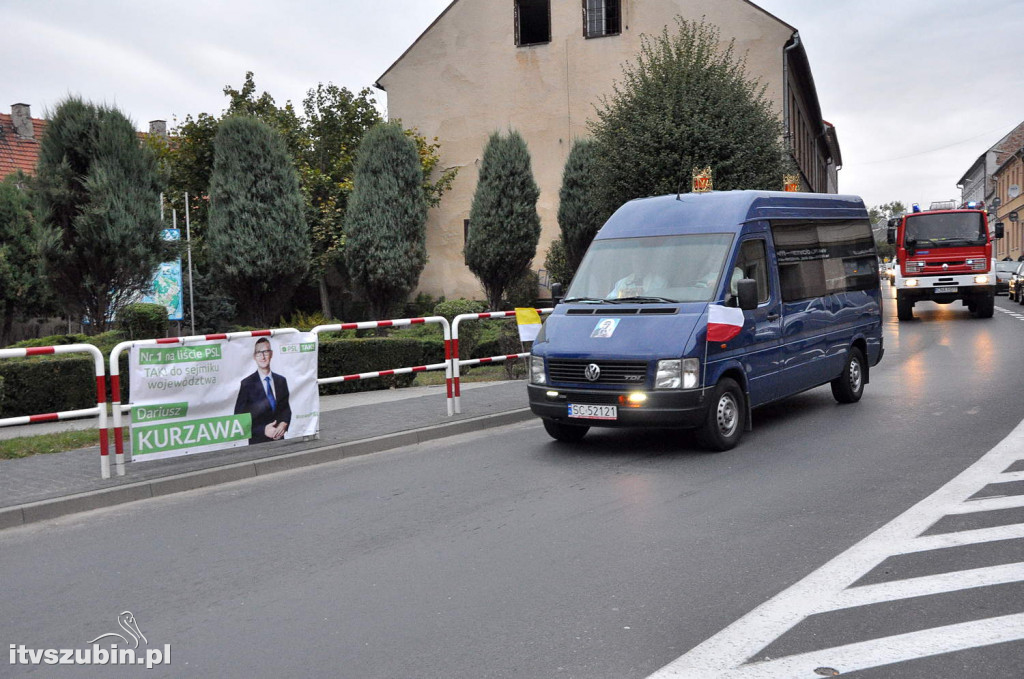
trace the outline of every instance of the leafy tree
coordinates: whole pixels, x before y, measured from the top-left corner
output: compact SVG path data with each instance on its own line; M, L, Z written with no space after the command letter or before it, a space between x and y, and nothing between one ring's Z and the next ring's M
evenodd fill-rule
M571 149L563 171L558 216L561 238L569 280L575 274L588 247L603 223L595 200L601 189L595 178L596 144L591 140L575 140Z
M492 134L484 150L478 181L471 204L469 232L465 248L466 264L482 284L491 309L500 309L505 291L526 272L535 254L540 233L540 222L536 207L539 191L532 173L530 157L526 142L518 132L512 131L506 136Z
M692 169L712 166L715 190L750 189L778 189L784 173L792 167L781 141L781 125L765 94L765 86L747 77L744 60L735 55L733 41L720 51L719 29L702 20L698 23L676 18L677 30L671 35L667 26L658 37L643 36L637 59L623 67L623 80L614 86L612 95L602 100L590 125L597 148L596 179L603 188L599 195L601 214L607 216L625 202L635 198L689 190Z
M299 159L298 165L306 204L306 214L311 233L313 253L310 272L318 279L323 315L331 316L330 300L325 279L326 272L343 261L341 256L345 242L344 220L348 197L352 187L352 175L357 148L366 130L382 120L369 89L365 88L355 95L346 88L319 83L315 89L309 90L303 103L305 114L304 132L308 142Z
M221 121L215 141L214 167L210 182L210 213L206 239L211 270L232 295L245 321L264 328L275 320L308 269L310 247L298 177L280 133L264 122L251 116L239 115Z
M27 178L20 172L6 177L0 184L0 314L0 348L10 343L13 324L18 316L44 309L48 300L46 284L38 251Z
M332 316L325 274L344 263L342 255L345 244L344 222L357 149L366 130L382 120L370 89L365 88L356 93L330 83L308 90L303 103L304 116L299 116L290 102L279 108L270 94L265 92L258 95L252 72L247 72L242 88L224 87L224 93L229 99L229 107L220 119L204 112L195 117L189 115L166 142L154 142L163 146L162 153L167 168L170 205L184 214L183 193L190 196L190 214L198 266L203 266L202 242L207 218L209 183L213 165L213 139L222 120L235 114L253 115L268 123L285 137L292 161L299 173L311 243L309 274L319 282L322 313ZM456 172L455 168L435 170L440 157L438 140L429 141L414 130L405 131L416 142L424 175L423 188L425 201L433 207L450 187Z
M427 205L423 197L423 174L415 143L409 139L397 123L379 123L367 132L360 146L345 222L347 233L345 257L349 273L366 295L374 318L385 319L393 303L404 300L417 283L427 258L425 239Z
M887 227L889 219L901 216L907 212L906 206L900 201L892 201L892 202L876 206L869 209L869 217L874 235L877 249L879 256L889 258L895 256L895 247L887 242Z
M154 269L169 256L169 245L160 238L159 201L160 186L156 160L150 149L141 145L133 124L116 109L91 104L74 97L60 103L40 144L36 183L42 254L52 286L70 313L83 315L90 323L90 333L106 331L119 309L149 287Z

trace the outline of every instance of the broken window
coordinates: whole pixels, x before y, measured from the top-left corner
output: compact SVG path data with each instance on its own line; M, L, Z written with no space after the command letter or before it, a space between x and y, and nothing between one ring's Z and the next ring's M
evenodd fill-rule
M515 0L516 44L519 46L546 43L551 41L549 0Z
M621 23L620 0L583 0L584 20L584 37L589 38L620 34L621 30Z

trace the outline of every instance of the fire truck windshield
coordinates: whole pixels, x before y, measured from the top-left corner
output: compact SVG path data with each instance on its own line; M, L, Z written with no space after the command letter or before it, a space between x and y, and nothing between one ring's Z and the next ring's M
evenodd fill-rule
M910 248L933 247L947 247L983 245L987 242L987 235L981 214L977 212L946 212L942 213L919 213L906 216L905 245Z

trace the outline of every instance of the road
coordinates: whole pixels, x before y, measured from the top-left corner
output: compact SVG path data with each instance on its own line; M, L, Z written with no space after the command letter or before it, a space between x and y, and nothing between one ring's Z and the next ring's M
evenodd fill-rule
M807 677L828 676L939 678L1012 676L1024 655L1024 530L1023 435L999 447L1024 418L1023 308L1000 298L993 320L973 319L961 307L918 304L913 322L898 324L893 302L886 304L885 354L859 404L838 406L825 386L755 412L754 428L732 452L703 454L687 433L593 430L580 445L556 444L533 422L0 532L0 575L6 643L33 649L83 648L96 636L120 631L117 615L130 610L149 648L172 647L172 661L145 673L149 676L423 678L545 677L612 678L727 676ZM53 666L13 666L4 658L0 676L53 676ZM132 676L140 668L70 668L75 676ZM985 512L963 510L964 497L991 498Z

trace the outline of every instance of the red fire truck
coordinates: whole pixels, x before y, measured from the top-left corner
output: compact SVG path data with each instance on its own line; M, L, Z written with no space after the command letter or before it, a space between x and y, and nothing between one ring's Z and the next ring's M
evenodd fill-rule
M994 238L1003 238L1003 225L997 222L994 233L990 233L986 213L981 204L967 203L959 209L940 209L923 211L915 204L912 212L890 220L887 236L888 242L896 245L896 264L892 283L896 290L898 318L902 321L912 320L914 304L919 301L931 301L942 305L959 301L980 319L993 317L996 282L993 264Z

